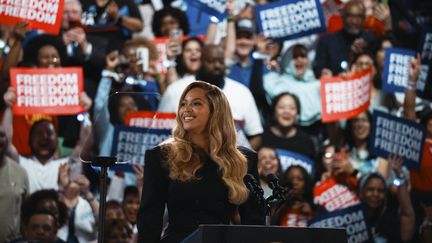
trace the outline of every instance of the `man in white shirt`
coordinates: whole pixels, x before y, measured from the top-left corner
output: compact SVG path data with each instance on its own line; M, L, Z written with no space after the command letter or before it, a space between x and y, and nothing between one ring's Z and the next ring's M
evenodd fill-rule
M202 66L196 77L187 77L179 80L171 84L164 93L161 99L158 110L162 112L176 112L178 107L180 97L182 92L188 84L196 80L201 80L215 85L221 88L227 97L231 107L233 114L235 120L245 124L244 125L243 129L247 137L252 148L257 149L261 141L261 135L263 130L259 115L258 110L253 97L249 89L240 83L225 77L224 49L220 46L211 44L204 46L202 53Z

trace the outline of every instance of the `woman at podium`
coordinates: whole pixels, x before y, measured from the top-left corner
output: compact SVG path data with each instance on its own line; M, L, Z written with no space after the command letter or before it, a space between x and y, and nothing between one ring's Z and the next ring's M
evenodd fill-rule
M174 129L172 138L147 151L145 156L144 181L141 204L137 221L139 236L138 242L180 242L202 224L229 224L236 221L236 215L240 217L238 222L242 224L264 224L264 211L253 198L249 196L249 192L242 180L247 173L253 174L257 179L257 158L256 153L250 150L236 145L236 132L230 106L223 92L217 87L205 82L198 81L192 83L183 91L177 112L177 125ZM162 236L163 220L165 205L168 213L168 226Z

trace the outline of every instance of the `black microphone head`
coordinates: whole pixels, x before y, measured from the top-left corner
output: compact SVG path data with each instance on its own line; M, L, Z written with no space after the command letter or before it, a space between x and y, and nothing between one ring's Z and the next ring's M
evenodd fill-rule
M269 174L268 176L267 174L267 179L269 187L274 190L274 189L279 187L279 180L277 176L273 174Z
M246 174L243 179L244 183L246 184L251 183L255 183L256 181L255 177L254 176L250 174Z

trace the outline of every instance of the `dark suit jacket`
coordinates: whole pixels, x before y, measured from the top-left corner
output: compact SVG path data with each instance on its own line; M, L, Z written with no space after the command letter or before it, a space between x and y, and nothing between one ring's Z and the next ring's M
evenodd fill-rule
M145 159L144 180L144 184L140 209L138 213L137 225L139 238L137 242L179 242L195 230L201 224L229 224L231 217L237 208L237 206L228 202L228 189L224 184L218 171L217 164L207 157L203 166L197 173L199 179L186 182L174 181L168 178L168 170L164 165L164 160L165 154L159 146L146 152ZM264 216L264 211L251 196L248 201L238 207L240 213L242 224L251 224L262 225L265 223ZM249 172L257 178L257 156L255 152L245 148L240 148L243 153L247 157L249 166ZM162 228L162 220L166 203L169 216L169 226L165 233L164 237L160 239Z

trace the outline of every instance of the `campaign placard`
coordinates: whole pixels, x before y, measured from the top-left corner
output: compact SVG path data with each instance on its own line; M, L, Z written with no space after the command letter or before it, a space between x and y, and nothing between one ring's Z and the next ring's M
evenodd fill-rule
M314 218L309 221L308 222L309 227L322 228L345 228L347 235L347 242L351 243L358 242L373 242L373 237L371 233L370 227L367 222L367 215L363 205L356 205L347 208L327 213L321 214Z
M255 10L257 18L257 24L259 31L269 38L280 40L288 40L326 31L325 21L322 6L319 0L284 0L255 6Z
M19 22L23 21L29 23L31 28L41 30L56 35L59 33L61 24L64 4L62 0L0 0L0 23L14 25Z
M420 38L420 43L419 48L420 46L420 52L422 63L423 64L431 64L432 62L432 30L430 29L426 31L423 31Z
M83 108L79 104L79 96L83 91L83 72L81 67L70 67L66 68L10 68L11 86L16 89L17 101L12 108L15 115L22 115L39 113L57 115L68 115L83 112Z
M320 91L321 95L322 117L322 122L331 122L354 117L368 109L370 102L371 87L373 75L372 69L370 67L369 69L356 73L345 79L339 76L331 77L321 77L321 86Z
M164 129L152 129L135 127L119 126L115 126L114 131L112 148L111 155L116 157L118 162L126 162L122 165L117 165L111 168L114 170L120 170L124 171L133 172L132 168L132 164L144 165L144 158L146 150L151 148L159 144L163 141L172 136L170 130Z
M223 20L225 18L226 14L226 0L186 0L186 2L207 13L210 15L217 17L219 20Z
M137 111L135 112L127 112L125 119L125 124L128 126L138 127L145 128L164 129L171 130L175 127L176 123L176 114L174 113L157 112L149 111Z
M404 92L407 86L409 78L409 69L411 58L415 57L415 52L411 50L398 48L386 48L385 53L384 68L382 76L382 91L391 93L398 92Z
M386 158L391 154L396 154L404 159L404 164L409 168L419 168L423 149L426 132L424 127L416 122L394 116L387 113L375 110L372 117L372 128L369 145L371 153L374 155Z
M313 190L313 194L314 198L313 199L315 204L323 206L329 212L348 207L354 205L358 204L360 202L355 192L349 190L347 186L340 184L336 182L335 178L331 177L326 180L322 182L315 186Z
M429 79L428 78L430 74L429 72L430 66L430 64L423 64L423 62L420 68L420 72L419 77L417 81L416 86L417 96L427 98L428 98L426 93L425 95L425 90L427 83Z
M314 169L314 161L306 156L290 151L283 149L275 148L277 149L275 149L281 163L282 169L282 171L286 171L289 167L293 165L297 165L301 166L311 175L313 175Z

